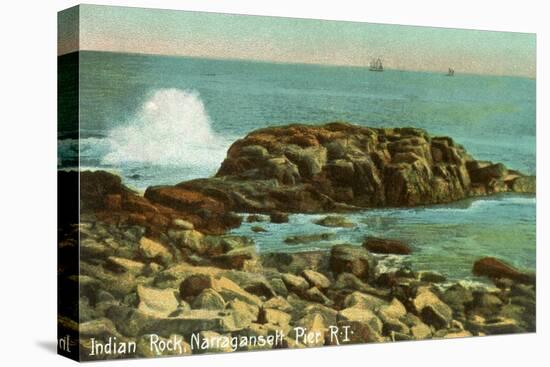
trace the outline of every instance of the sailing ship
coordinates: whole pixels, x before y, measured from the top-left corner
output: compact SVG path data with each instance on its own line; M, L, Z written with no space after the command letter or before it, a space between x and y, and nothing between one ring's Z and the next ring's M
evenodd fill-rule
M371 60L369 70L372 71L376 71L380 72L384 71L384 70L381 59L380 58L376 58L376 59Z
M447 72L446 76L454 76L455 72L453 68L448 68L448 74Z

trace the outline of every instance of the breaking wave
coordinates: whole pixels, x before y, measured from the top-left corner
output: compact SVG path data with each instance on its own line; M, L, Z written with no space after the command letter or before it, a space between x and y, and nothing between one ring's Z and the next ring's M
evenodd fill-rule
M137 163L157 165L182 166L200 166L217 167L222 162L229 142L216 134L212 129L210 119L198 92L190 90L170 89L161 89L154 92L140 107L133 118L126 125L112 129L105 139L108 145L108 151L103 157L101 163L107 165L118 165L128 163Z

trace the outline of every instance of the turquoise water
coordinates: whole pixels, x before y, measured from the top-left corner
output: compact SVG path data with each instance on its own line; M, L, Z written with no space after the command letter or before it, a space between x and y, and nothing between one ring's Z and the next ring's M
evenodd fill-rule
M434 73L389 70L382 73L373 73L364 68L282 64L91 52L80 52L80 162L82 166L112 170L122 175L126 184L141 191L150 185L173 184L192 178L210 176L216 172L230 144L252 130L266 126L297 122L314 124L337 120L372 126L411 126L424 128L434 135L450 135L478 159L497 161L529 174L535 174L535 79L457 74L453 78ZM521 267L533 269L535 265L535 199L513 196L434 208L375 210L352 215L359 225L355 231L341 232L339 239L357 243L367 234L410 239L415 249L414 266L429 266L458 275L470 271L472 259L481 255L499 256ZM271 251L287 248L278 243L287 233L319 230L310 224L310 217L292 216L292 226L281 225L267 235L253 234L261 250ZM74 131L61 131L59 167L74 166L77 148ZM251 234L246 225L240 230Z
M437 271L451 278L460 279L471 277L471 271L474 261L485 256L497 256L506 260L523 269L535 269L535 197L504 194L487 198L474 200L470 199L444 206L440 205L410 209L377 209L345 215L356 225L352 228L326 228L313 223L324 215L291 215L288 223L283 224L259 223L245 223L239 228L232 231L233 234L252 236L262 251L269 252L285 252L325 250L338 243L347 243L359 245L369 236L398 239L406 242L414 250L410 256L393 256L383 260L387 263L406 264L416 270L426 270ZM284 244L284 239L293 236L314 233L333 233L337 236L334 240L297 245ZM259 225L268 231L255 234L250 227Z

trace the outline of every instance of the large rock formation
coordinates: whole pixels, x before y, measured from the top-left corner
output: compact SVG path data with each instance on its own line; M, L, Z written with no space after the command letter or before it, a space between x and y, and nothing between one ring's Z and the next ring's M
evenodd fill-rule
M180 197L186 192L199 192L223 204L231 210L253 212L313 212L338 211L369 207L410 206L450 202L471 196L477 196L509 191L520 192L535 192L535 178L523 175L500 164L475 160L458 144L448 137L431 137L425 130L413 128L371 128L342 123L330 123L322 126L293 125L260 129L235 142L230 148L227 156L214 178L192 180L173 187L153 187L148 189L145 195L149 200L176 208L185 202Z

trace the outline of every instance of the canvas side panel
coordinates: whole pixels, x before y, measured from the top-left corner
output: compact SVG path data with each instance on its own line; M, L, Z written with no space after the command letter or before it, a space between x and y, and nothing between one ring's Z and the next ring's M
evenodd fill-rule
M78 49L79 7L74 7L58 13L58 170L58 324L58 353L74 360L79 360L79 330L78 326L79 316L79 177L78 173L79 155L79 142L78 138L79 122L79 58Z

